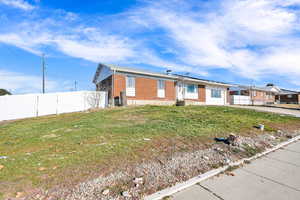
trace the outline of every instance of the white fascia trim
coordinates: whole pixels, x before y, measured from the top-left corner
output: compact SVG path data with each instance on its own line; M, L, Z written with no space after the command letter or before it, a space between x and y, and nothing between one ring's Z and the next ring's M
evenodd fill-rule
M164 75L164 74L148 72L131 69L128 69L120 68L114 65L105 65L107 66L112 70L114 70L118 72L124 72L137 74L144 75L159 77L167 78L171 79L176 80L188 81L196 83L201 83L207 85L215 85L227 87L231 87L233 85L229 84L226 84L214 82L207 81L190 78L184 78L179 76L173 75Z

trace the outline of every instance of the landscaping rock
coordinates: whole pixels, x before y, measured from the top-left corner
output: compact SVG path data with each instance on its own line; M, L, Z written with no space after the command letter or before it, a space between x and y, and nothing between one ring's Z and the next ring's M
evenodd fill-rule
M263 124L259 124L258 126L261 131L264 131L265 127Z
M208 161L209 159L210 158L206 156L202 156L202 158Z
M134 177L133 182L137 184L142 184L143 182L143 178L141 177L139 178L135 178Z
M23 192L17 192L16 198L21 198L25 195L24 194Z
M236 140L237 140L237 136L234 134L230 134L228 138L227 139L228 143L234 146L235 146Z
M230 159L226 158L224 160L226 164L228 164L232 161Z
M7 156L0 156L0 159L7 159L9 157Z
M270 139L275 140L277 138L275 136L271 135L270 134Z
M214 149L216 150L216 151L221 153L222 152L224 151L222 148L218 147Z
M103 190L102 194L104 195L108 195L110 191L109 189L104 189L106 190Z
M122 194L122 196L127 197L132 197L128 191L124 191L120 194Z
M1 170L5 167L3 165L0 165L0 170Z

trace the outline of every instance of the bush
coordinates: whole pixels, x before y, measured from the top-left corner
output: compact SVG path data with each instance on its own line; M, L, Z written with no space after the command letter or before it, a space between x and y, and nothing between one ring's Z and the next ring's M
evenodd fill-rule
M12 94L8 91L4 89L0 89L0 96L9 95L10 95Z

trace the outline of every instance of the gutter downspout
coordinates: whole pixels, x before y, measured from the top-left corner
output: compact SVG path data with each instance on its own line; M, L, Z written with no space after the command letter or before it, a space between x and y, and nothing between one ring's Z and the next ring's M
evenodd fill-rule
M116 106L115 105L114 99L114 95L115 83L114 85L115 77L115 69L113 70L112 81L112 92L111 96L112 100L112 107Z

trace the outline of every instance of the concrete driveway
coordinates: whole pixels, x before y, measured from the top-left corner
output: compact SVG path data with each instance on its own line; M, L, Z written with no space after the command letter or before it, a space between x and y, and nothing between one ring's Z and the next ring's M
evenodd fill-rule
M300 141L299 141L284 148L278 150L248 164L243 167L233 171L234 176L222 175L199 183L185 190L175 194L171 199L176 200L300 200Z
M253 109L259 111L270 112L275 113L288 115L292 115L298 117L300 117L300 110L296 110L290 109L279 108L263 106L239 106L235 105L230 107L244 108L249 109Z

